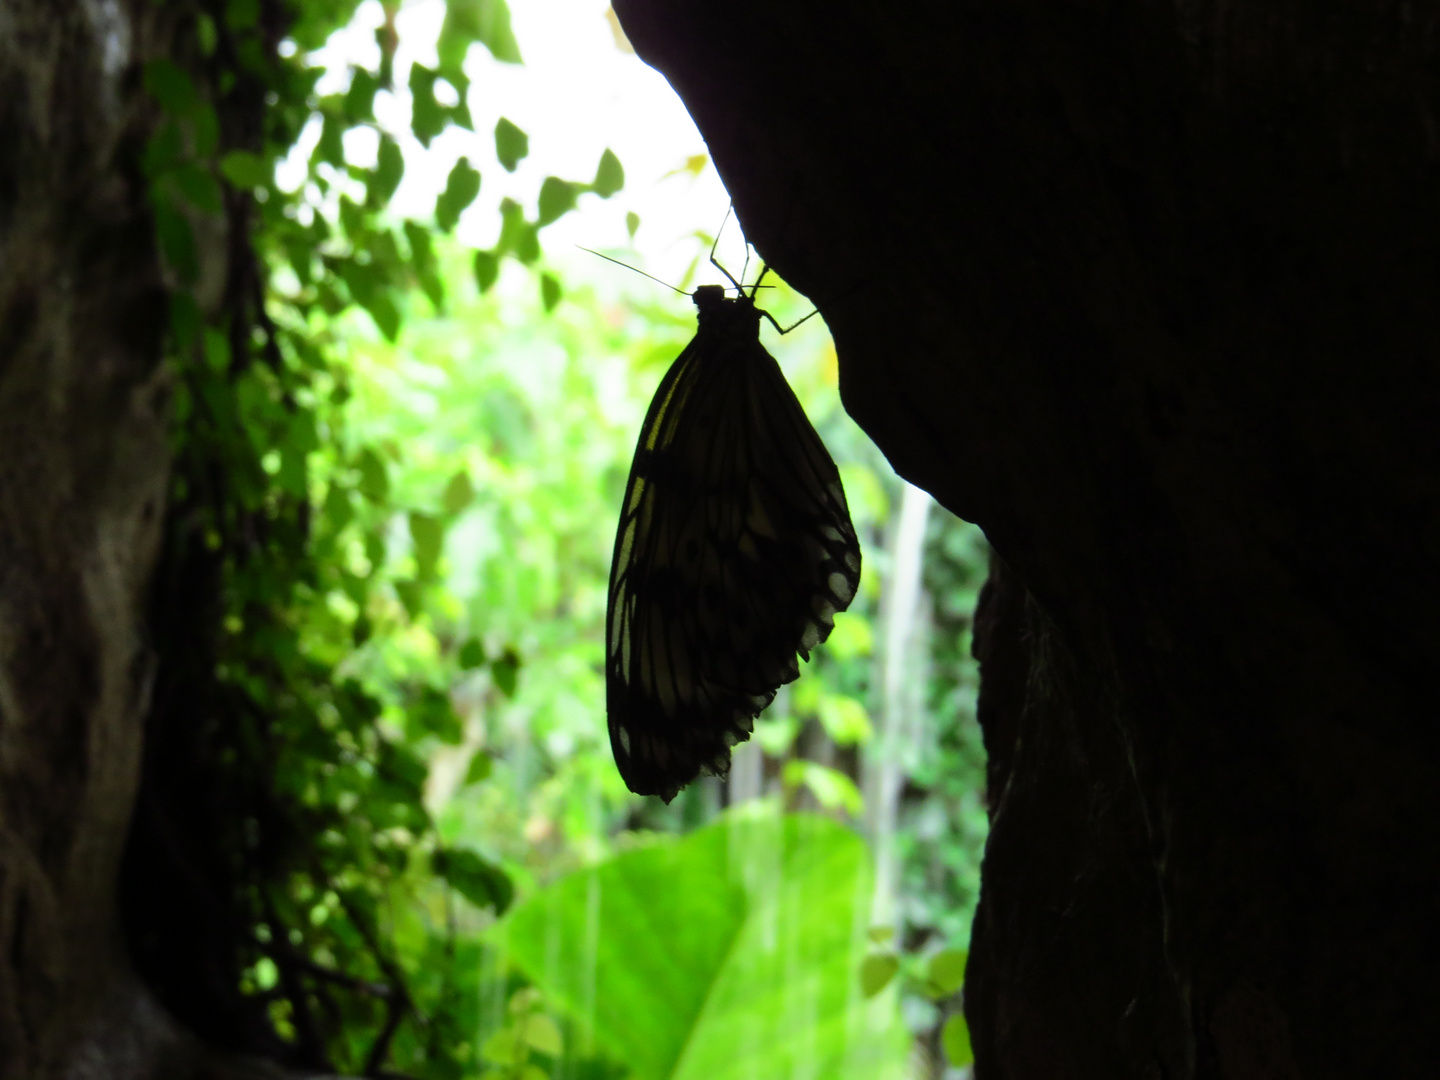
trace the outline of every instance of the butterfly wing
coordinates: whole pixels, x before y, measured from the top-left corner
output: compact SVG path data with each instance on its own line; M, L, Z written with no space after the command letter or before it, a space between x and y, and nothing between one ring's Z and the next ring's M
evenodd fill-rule
M702 333L684 350L663 381L646 417L626 491L612 568L607 625L607 713L616 764L631 790L668 799L700 773L725 774L731 746L750 737L754 717L772 700L778 687L798 676L797 651L805 655L829 634L835 613L847 607L859 583L860 555L837 470L775 362L757 340L707 339Z

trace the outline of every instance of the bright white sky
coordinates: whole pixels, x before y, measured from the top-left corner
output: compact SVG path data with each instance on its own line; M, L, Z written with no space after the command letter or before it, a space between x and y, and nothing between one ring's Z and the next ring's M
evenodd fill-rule
M568 215L541 233L547 261L569 276L602 282L632 294L645 280L575 249L576 244L612 252L628 245L625 212L634 211L642 220L628 261L677 284L698 249L692 234L719 229L730 202L712 166L697 176L675 170L707 148L686 111L663 77L617 43L604 0L510 0L513 26L525 64L497 63L481 45L472 46L466 65L474 132L449 127L425 150L409 134L409 101L403 86L412 59L435 66L435 46L445 9L444 0L411 0L396 17L400 43L396 59L397 93L376 95L375 111L379 123L400 142L406 157L405 177L391 204L397 214L427 219L456 159L465 154L482 173L481 193L457 226L460 240L471 247L491 247L499 229L498 203L507 195L524 203L533 218L534 198L545 175L589 182L605 147L615 151L626 171L626 188L606 202L593 195L581 196L581 212ZM384 21L378 0L365 0L350 27L336 34L314 59L331 68L320 92L343 90L351 63L376 69L380 58L373 31ZM512 175L495 162L493 130L502 115L529 133L530 154ZM347 156L357 165L373 165L376 142L372 132L356 131L347 143ZM722 259L736 274L745 254L733 221L721 246ZM319 129L302 140L296 162L309 155ZM613 279L617 274L634 281L623 286ZM698 280L720 280L712 271Z

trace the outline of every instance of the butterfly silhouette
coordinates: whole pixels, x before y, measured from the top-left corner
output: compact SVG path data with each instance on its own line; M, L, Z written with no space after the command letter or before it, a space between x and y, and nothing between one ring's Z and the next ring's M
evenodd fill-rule
M630 791L669 800L699 774L726 775L732 746L751 737L755 718L772 701L780 685L799 677L797 654L804 657L830 634L835 616L854 599L861 571L860 550L837 469L775 361L758 340L760 318L775 319L754 305L759 282L745 288L730 278L738 295L728 298L722 285L699 286L692 295L699 315L697 333L666 373L645 416L624 496L610 577L606 641L607 716L615 762Z

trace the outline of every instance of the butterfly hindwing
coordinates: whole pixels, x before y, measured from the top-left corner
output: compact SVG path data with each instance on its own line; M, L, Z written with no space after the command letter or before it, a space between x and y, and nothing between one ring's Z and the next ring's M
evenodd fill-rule
M701 329L663 379L645 419L626 491L612 566L606 648L607 706L612 746L619 769L632 791L669 798L701 772L724 775L732 745L749 737L755 716L772 700L778 687L798 676L797 651L805 655L829 634L835 613L847 607L859 583L859 549L836 468L774 361L758 340L758 316L748 300L721 300L722 307L701 308Z

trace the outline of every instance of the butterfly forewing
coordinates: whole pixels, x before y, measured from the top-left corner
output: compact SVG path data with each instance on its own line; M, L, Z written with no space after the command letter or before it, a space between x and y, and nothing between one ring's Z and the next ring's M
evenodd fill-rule
M858 585L861 558L837 470L775 362L758 341L758 318L751 302L707 295L708 308L702 306L700 331L663 379L642 428L622 509L611 576L607 628L607 711L616 765L632 791L669 798L701 772L724 775L732 745L749 737L755 717L798 672L797 659L829 635L835 613L847 607Z

